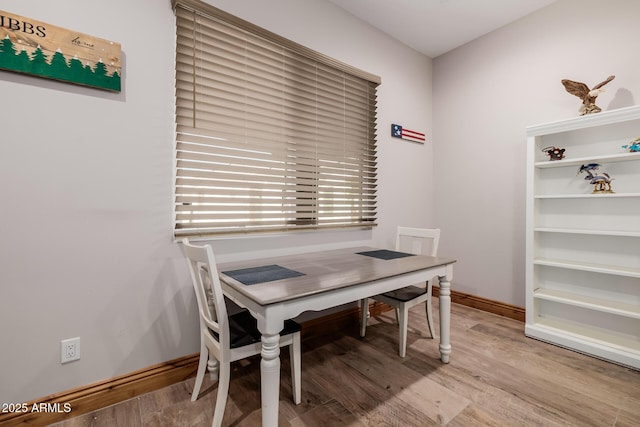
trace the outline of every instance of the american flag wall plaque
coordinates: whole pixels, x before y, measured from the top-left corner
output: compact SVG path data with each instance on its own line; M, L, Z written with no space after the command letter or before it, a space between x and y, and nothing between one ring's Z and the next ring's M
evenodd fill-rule
M391 124L391 136L393 137L407 140L420 143L424 143L426 140L425 134L420 132L414 131L407 129L400 125L396 124Z

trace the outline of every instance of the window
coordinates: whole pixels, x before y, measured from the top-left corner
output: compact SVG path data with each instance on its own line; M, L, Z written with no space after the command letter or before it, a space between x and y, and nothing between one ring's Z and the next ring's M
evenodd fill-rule
M285 39L197 0L174 0L177 28L176 73L176 140L175 237L346 227L370 227L376 224L376 141L375 137L376 91L380 79Z

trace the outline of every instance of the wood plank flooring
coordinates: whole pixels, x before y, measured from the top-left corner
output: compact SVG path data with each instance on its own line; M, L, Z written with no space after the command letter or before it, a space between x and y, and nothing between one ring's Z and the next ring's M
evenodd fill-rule
M398 331L392 311L370 319L365 339L358 338L358 324L343 332L303 341L302 404L295 406L291 399L289 360L286 348L282 352L282 381L280 399L280 426L349 426L354 427L447 425L452 426L640 426L640 372L525 337L524 323L452 303L451 362L446 365L439 361L438 340L428 336L424 307L414 307L410 313L407 355L403 360L397 354ZM194 379L185 381L104 409L56 423L55 427L210 426L217 386L207 381L197 402L189 402ZM259 357L234 363L223 425L240 427L260 425ZM433 299L437 332L437 298Z

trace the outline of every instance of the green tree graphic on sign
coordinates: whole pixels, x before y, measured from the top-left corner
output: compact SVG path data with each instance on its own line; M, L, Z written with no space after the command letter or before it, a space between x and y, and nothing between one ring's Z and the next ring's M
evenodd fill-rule
M29 56L26 50L17 51L11 39L7 35L0 43L0 69L19 72L100 88L116 91L121 91L121 77L116 69L110 76L107 67L101 60L92 68L90 64L83 65L80 59L76 57L67 59L61 51L57 50L51 57L50 61L39 45Z

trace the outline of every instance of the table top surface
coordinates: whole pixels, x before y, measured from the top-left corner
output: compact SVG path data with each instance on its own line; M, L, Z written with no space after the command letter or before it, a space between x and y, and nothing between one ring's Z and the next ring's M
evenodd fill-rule
M415 255L391 259L381 259L360 254L359 252L375 251L380 249L369 247L354 247L338 249L223 263L218 265L220 279L229 286L262 305L266 305L307 296L413 272L453 264L456 260L449 258L434 257L423 255ZM224 273L249 268L261 267L264 266L278 266L303 274L299 276L247 285Z

